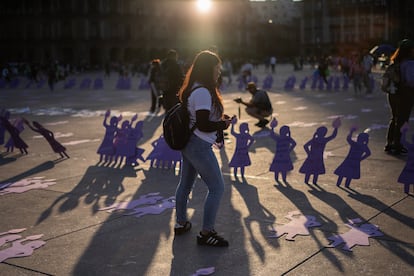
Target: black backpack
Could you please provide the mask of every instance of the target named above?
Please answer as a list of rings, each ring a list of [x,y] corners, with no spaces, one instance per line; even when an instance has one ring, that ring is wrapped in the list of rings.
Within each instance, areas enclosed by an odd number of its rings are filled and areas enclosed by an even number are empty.
[[[188,142],[192,133],[196,127],[195,125],[190,128],[189,126],[190,122],[189,113],[187,107],[187,103],[182,103],[180,102],[167,111],[165,117],[163,121],[163,135],[166,142],[170,148],[176,150],[180,150],[184,148]],[[191,90],[193,91],[201,86],[198,86]]]

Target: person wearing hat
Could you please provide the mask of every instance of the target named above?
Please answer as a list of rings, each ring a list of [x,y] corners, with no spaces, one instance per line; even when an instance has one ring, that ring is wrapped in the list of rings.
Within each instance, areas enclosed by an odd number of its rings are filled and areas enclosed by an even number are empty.
[[[246,113],[253,117],[258,119],[259,121],[256,126],[263,128],[270,122],[265,117],[269,117],[273,112],[272,106],[270,100],[266,91],[261,89],[257,89],[255,82],[249,82],[247,85],[246,90],[252,94],[252,97],[249,102],[245,102],[240,98],[234,100],[235,102],[240,103],[246,106]]]
[[[412,75],[406,72],[414,72],[414,41],[408,39],[404,39],[399,44],[399,46],[391,57],[391,62],[397,66],[399,73],[399,80],[396,84],[396,88],[395,93],[387,93],[391,116],[386,138],[386,144],[384,148],[385,152],[397,155],[407,153],[407,149],[401,144],[401,127],[409,120],[411,111],[412,111],[414,104],[414,87],[406,77]]]

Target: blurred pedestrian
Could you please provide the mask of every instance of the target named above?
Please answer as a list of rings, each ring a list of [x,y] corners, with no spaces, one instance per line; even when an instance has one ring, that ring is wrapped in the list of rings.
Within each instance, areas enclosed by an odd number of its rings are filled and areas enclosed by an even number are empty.
[[[362,65],[360,56],[356,54],[352,59],[350,67],[350,71],[349,73],[353,83],[354,90],[354,94],[357,95],[361,93],[364,71],[363,65]]]
[[[178,52],[172,49],[168,53],[166,59],[162,62],[161,66],[163,82],[162,86],[163,90],[163,104],[166,111],[172,107],[179,102],[177,94],[182,84],[184,75],[181,67],[178,62]]]
[[[149,74],[148,82],[150,86],[151,96],[151,102],[150,113],[154,113],[154,112],[159,110],[161,103],[160,98],[162,93],[160,88],[161,76],[161,64],[159,59],[155,59],[151,61],[151,66]]]
[[[414,41],[408,39],[404,39],[400,43],[397,49],[391,57],[391,63],[396,65],[397,71],[399,70],[400,80],[396,85],[395,93],[388,93],[388,101],[391,113],[391,118],[390,120],[386,138],[386,144],[383,151],[398,155],[407,153],[407,149],[401,144],[401,128],[405,123],[409,121],[411,111],[414,105],[414,87],[409,86],[407,78],[403,78],[410,64],[412,66],[414,59]]]
[[[363,57],[361,62],[362,64],[363,69],[362,76],[364,85],[366,89],[366,94],[371,94],[373,90],[373,87],[371,79],[372,79],[372,73],[371,73],[373,65],[374,65],[374,60],[372,56],[368,53],[366,53]]]

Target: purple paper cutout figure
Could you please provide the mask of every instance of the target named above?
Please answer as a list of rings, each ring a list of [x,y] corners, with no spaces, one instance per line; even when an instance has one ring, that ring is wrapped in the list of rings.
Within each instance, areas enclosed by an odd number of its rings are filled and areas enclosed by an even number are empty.
[[[97,78],[94,80],[93,89],[97,90],[99,89],[103,89],[103,79],[101,78]]]
[[[175,196],[171,196],[171,197],[163,199],[161,203],[148,206],[134,208],[132,212],[124,214],[127,215],[132,215],[138,218],[147,215],[158,215],[169,209],[173,209],[175,206]]]
[[[5,145],[6,150],[7,148],[7,152],[12,152],[14,151],[14,147],[18,148],[22,154],[28,154],[27,150],[28,146],[20,136],[20,134],[24,129],[23,120],[19,118],[15,120],[13,124],[10,123],[9,120],[1,116],[0,117],[0,121],[9,133],[10,137],[6,144]]]
[[[307,154],[307,157],[302,165],[299,170],[299,172],[305,174],[304,182],[307,184],[309,183],[310,176],[313,175],[313,184],[317,184],[318,176],[325,173],[325,167],[323,158],[326,145],[329,141],[333,140],[337,135],[338,129],[341,123],[340,118],[336,118],[332,123],[332,127],[334,128],[333,132],[330,136],[326,137],[327,132],[327,128],[324,126],[317,128],[311,140],[310,140],[304,144],[304,148]]]
[[[103,126],[106,128],[104,138],[101,144],[98,148],[97,152],[100,156],[99,163],[103,161],[104,159],[104,162],[112,162],[112,159],[115,154],[115,152],[114,139],[118,128],[117,127],[118,123],[122,118],[122,116],[118,117],[114,116],[111,117],[108,125],[107,120],[110,115],[110,110],[106,110],[105,117],[103,121]]]
[[[337,91],[340,89],[340,77],[338,76],[336,76],[334,82],[334,90]]]
[[[8,259],[13,258],[23,257],[32,255],[34,252],[34,250],[39,248],[46,244],[46,242],[41,240],[38,240],[44,235],[34,235],[26,238],[15,241],[13,241],[11,246],[7,248],[0,251],[0,263]],[[31,241],[29,242],[26,241]]]
[[[346,75],[344,75],[343,80],[344,80],[343,85],[343,90],[348,90],[349,86],[349,81],[350,81],[348,76]]]
[[[317,71],[316,70],[312,76],[312,78],[311,89],[314,90],[315,90],[319,79],[319,75]]]
[[[33,126],[25,119],[23,119],[24,123],[32,130],[40,134],[44,137],[51,147],[54,152],[59,154],[62,158],[67,157],[65,158],[70,158],[68,154],[66,152],[66,148],[57,141],[54,137],[54,136],[53,132],[45,128],[39,123],[35,121],[32,122]]]
[[[285,83],[284,89],[288,91],[294,90],[293,89],[296,81],[296,77],[295,76],[292,76],[288,77],[288,78]]]
[[[127,143],[128,153],[129,151],[130,155],[126,157],[126,165],[130,165],[134,166],[138,164],[137,159],[141,160],[142,162],[146,162],[142,155],[143,154],[145,150],[136,146],[139,140],[143,137],[143,132],[142,130],[144,121],[138,121],[135,126],[135,127],[130,130],[128,134]]]
[[[9,88],[11,89],[14,89],[18,87],[20,83],[20,80],[18,78],[16,78],[14,79],[10,82]]]
[[[44,177],[35,177],[31,178],[23,179],[13,183],[6,183],[6,184],[3,189],[3,184],[0,184],[1,188],[0,191],[0,195],[4,195],[12,193],[21,193],[32,190],[37,189],[44,189],[52,185],[56,184],[55,179],[44,179]]]
[[[272,162],[269,170],[274,172],[274,177],[277,183],[279,182],[278,178],[279,172],[282,176],[282,180],[286,183],[287,172],[293,170],[293,164],[290,157],[291,150],[292,152],[296,145],[295,139],[291,138],[290,128],[285,125],[281,127],[279,131],[280,135],[276,135],[274,131],[278,123],[275,117],[270,124],[271,128],[270,135],[271,138],[276,141],[275,155]]]
[[[272,74],[268,74],[263,81],[263,83],[262,88],[266,90],[269,89],[271,89],[273,84],[273,78]]]
[[[90,78],[87,78],[83,79],[79,87],[79,89],[89,89],[91,85],[91,80]]]
[[[228,166],[233,168],[234,176],[236,179],[237,175],[237,169],[240,168],[240,172],[243,179],[244,177],[245,166],[251,166],[251,162],[248,151],[249,147],[254,143],[254,139],[249,133],[249,128],[247,123],[241,123],[239,127],[240,134],[234,131],[234,125],[238,122],[236,117],[232,119],[231,133],[236,139],[236,146],[234,154]]]
[[[359,226],[351,222],[345,225],[352,229],[345,233],[337,235],[334,235],[327,238],[332,242],[326,247],[336,247],[344,243],[342,249],[346,251],[352,252],[352,248],[357,245],[370,246],[369,239],[371,237],[383,236],[383,232],[379,231],[379,227],[375,225],[367,223]]]
[[[159,193],[147,193],[149,194],[142,195],[137,199],[135,200],[116,203],[113,204],[107,207],[100,208],[99,211],[116,212],[114,211],[123,210],[130,210],[136,208],[137,206],[154,204],[156,203],[164,197],[160,196],[159,197]]]
[[[304,90],[306,87],[307,82],[309,78],[309,77],[306,76],[301,82],[300,87],[301,90]]]
[[[215,267],[209,267],[205,268],[201,268],[199,269],[193,274],[190,276],[195,276],[210,275],[214,273],[215,271]]]
[[[398,181],[400,183],[404,184],[404,192],[408,194],[409,192],[410,185],[414,185],[414,133],[413,135],[410,144],[407,140],[408,123],[405,123],[401,129],[401,144],[408,150],[406,163],[402,171],[399,176]]]
[[[318,222],[314,216],[306,215],[301,214],[299,211],[293,211],[288,213],[288,215],[284,217],[290,220],[289,223],[274,227],[272,226],[271,232],[275,233],[271,235],[270,234],[269,238],[278,238],[286,234],[285,240],[294,241],[295,236],[300,235],[310,235],[308,228],[321,226],[322,224]]]
[[[168,169],[176,167],[178,163],[181,163],[181,152],[176,150],[171,149],[165,141],[165,140],[162,134],[158,139],[152,142],[153,149],[151,153],[147,156],[146,160],[150,160],[150,167],[160,168],[164,168]]]
[[[0,145],[3,145],[5,142],[5,136],[6,128],[1,119],[0,121]],[[0,117],[2,117],[6,120],[9,120],[10,116],[10,112],[4,109],[1,109],[0,113]]]
[[[64,89],[69,89],[73,88],[76,84],[76,79],[74,78],[70,78],[69,80],[65,82],[64,87]]]
[[[114,138],[115,154],[115,160],[114,158],[115,165],[119,160],[119,164],[123,164],[121,163],[128,157],[134,155],[135,157],[135,151],[136,145],[132,145],[128,142],[128,138],[132,129],[132,126],[133,122],[138,118],[137,114],[136,114],[132,117],[131,121],[127,120],[123,121],[121,125],[121,128],[118,128],[116,134]]]
[[[318,88],[319,90],[323,90],[324,88],[325,83],[324,79],[320,76],[319,75],[318,84]]]
[[[337,186],[340,186],[343,178],[346,178],[345,187],[349,188],[352,179],[360,179],[360,165],[361,161],[367,158],[371,155],[370,149],[368,148],[369,136],[367,133],[360,133],[358,136],[356,141],[352,141],[352,134],[356,131],[357,127],[351,127],[350,131],[347,137],[347,141],[350,146],[350,149],[345,159],[334,172],[337,176],[338,174]]]

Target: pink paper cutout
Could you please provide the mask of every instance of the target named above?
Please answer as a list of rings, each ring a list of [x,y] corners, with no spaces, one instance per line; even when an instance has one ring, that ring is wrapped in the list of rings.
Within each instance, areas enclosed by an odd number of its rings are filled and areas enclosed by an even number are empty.
[[[323,158],[324,156],[324,151],[327,143],[332,140],[337,136],[338,129],[341,123],[339,117],[333,121],[332,125],[334,129],[333,133],[326,138],[327,128],[323,126],[318,128],[315,132],[311,140],[310,140],[304,144],[304,148],[307,154],[307,157],[298,172],[305,174],[304,183],[308,184],[311,175],[313,175],[313,184],[317,184],[318,176],[325,173],[325,167]]]
[[[343,178],[346,178],[345,183],[345,187],[349,188],[352,179],[360,179],[360,163],[371,155],[370,149],[368,148],[369,136],[367,133],[360,133],[357,138],[357,142],[352,140],[352,134],[356,131],[357,127],[351,127],[350,131],[347,137],[347,141],[350,146],[350,149],[345,159],[334,172],[337,176],[338,174],[337,186],[340,186]]]
[[[134,208],[132,212],[124,214],[129,216],[132,215],[138,218],[147,215],[158,215],[169,209],[171,209],[175,207],[175,196],[173,196],[162,200],[161,203],[153,205],[142,207]]]
[[[332,242],[326,247],[332,248],[344,244],[342,248],[343,250],[351,252],[353,247],[357,245],[366,246],[370,246],[369,239],[371,237],[383,236],[383,232],[379,231],[379,227],[375,225],[367,223],[360,226],[358,226],[351,221],[345,225],[352,229],[347,232],[342,234],[332,236],[327,238]]]
[[[56,184],[55,179],[44,179],[44,177],[32,177],[34,178],[29,178],[20,180],[16,182],[10,184],[0,190],[0,195],[3,195],[11,193],[22,193],[30,190],[37,189],[44,189],[52,185]]]
[[[41,240],[38,240],[44,235],[42,234],[38,235],[36,235],[30,236],[24,239],[16,240],[18,241],[13,241],[11,246],[0,251],[0,263],[8,259],[12,258],[16,258],[28,256],[32,255],[34,252],[34,250],[39,248],[46,244],[46,242]],[[29,241],[31,242],[26,242]]]
[[[251,165],[251,162],[248,151],[250,146],[254,143],[254,139],[249,133],[249,128],[247,123],[241,123],[239,127],[239,133],[234,132],[234,126],[237,122],[237,118],[232,119],[231,133],[236,139],[236,146],[235,151],[231,160],[229,163],[229,167],[233,167],[234,177],[237,178],[237,169],[240,168],[240,172],[242,177],[244,178],[245,167]]]
[[[0,236],[4,236],[2,237],[0,237],[0,247],[4,245],[5,243],[14,241],[19,239],[22,237],[19,235],[15,235],[22,232],[26,230],[26,228],[21,228],[23,229],[13,229],[6,232],[0,233]]]
[[[120,210],[128,210],[136,208],[137,206],[144,205],[154,204],[156,203],[164,197],[160,196],[159,195],[158,197],[159,193],[148,193],[148,194],[140,196],[139,198],[135,200],[116,203],[113,204],[107,207],[101,208],[97,210],[101,211],[114,212]]]
[[[208,268],[203,268],[199,269],[193,274],[190,276],[195,276],[210,275],[214,273],[215,271],[215,267],[206,267]]]
[[[279,172],[282,176],[282,178],[285,183],[287,182],[286,180],[287,172],[293,170],[293,164],[291,160],[290,155],[291,151],[295,148],[296,144],[295,140],[290,136],[290,128],[285,125],[280,128],[280,134],[279,136],[275,134],[274,129],[278,123],[275,117],[270,124],[271,128],[270,137],[276,141],[276,145],[275,154],[271,165],[269,171],[273,171],[276,182],[279,182],[278,178]]]
[[[16,240],[18,240],[22,238],[22,236],[14,234],[10,235],[7,235],[3,237],[0,237],[0,247],[7,243],[8,242],[12,242]]]
[[[20,229],[12,229],[6,232],[4,232],[0,233],[0,236],[10,234],[15,234],[20,233],[26,230],[26,228],[22,228]]]
[[[289,223],[275,227],[271,226],[272,230],[271,231],[275,233],[268,238],[278,238],[283,235],[286,234],[285,240],[294,241],[295,236],[300,235],[310,235],[308,228],[320,226],[322,224],[318,222],[314,216],[306,215],[301,214],[299,211],[293,211],[288,213],[285,217],[291,220]]]

